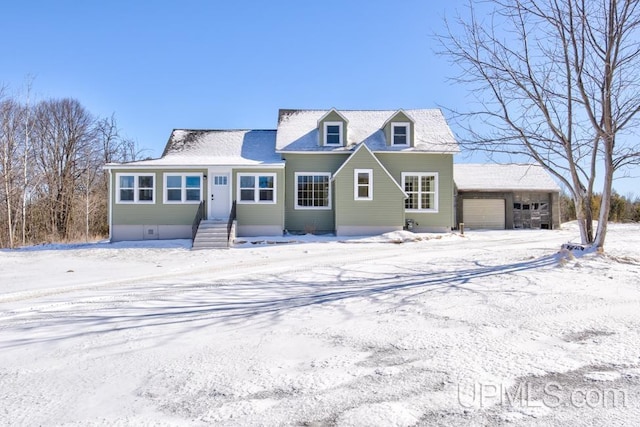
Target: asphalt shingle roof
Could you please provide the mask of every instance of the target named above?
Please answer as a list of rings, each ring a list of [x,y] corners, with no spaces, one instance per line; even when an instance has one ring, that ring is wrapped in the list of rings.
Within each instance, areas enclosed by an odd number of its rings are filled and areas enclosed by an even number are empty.
[[[161,158],[128,163],[128,165],[161,166],[187,165],[192,166],[239,165],[284,164],[279,154],[275,153],[275,130],[196,130],[174,129],[171,135]]]
[[[454,164],[454,181],[458,189],[464,191],[536,191],[552,192],[560,191],[560,187],[546,170],[537,164]]]
[[[319,146],[318,120],[332,110],[280,110],[279,115],[276,143],[276,149],[280,151],[344,151],[351,150],[356,144],[364,142],[371,151],[412,151],[442,153],[455,153],[459,151],[458,145],[444,117],[439,109],[401,110],[414,121],[414,147],[390,147],[386,145],[385,136],[382,130],[386,122],[396,114],[398,110],[335,110],[348,120],[345,147],[329,147]]]

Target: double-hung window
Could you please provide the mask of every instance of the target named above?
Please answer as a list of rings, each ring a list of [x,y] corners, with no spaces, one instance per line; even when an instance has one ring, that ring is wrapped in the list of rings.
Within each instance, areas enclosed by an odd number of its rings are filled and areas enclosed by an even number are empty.
[[[324,122],[324,145],[328,145],[332,146],[343,145],[343,122],[337,121],[339,122]]]
[[[251,203],[258,203],[271,204],[276,203],[276,174],[252,174],[240,173],[238,176],[238,192],[237,197],[238,203],[244,204]]]
[[[202,199],[202,174],[164,174],[164,185],[165,189],[164,194],[164,203],[172,204],[173,203],[199,203]]]
[[[297,172],[295,175],[296,182],[295,205],[295,209],[331,209],[330,177],[330,173],[304,172]]]
[[[373,200],[373,171],[370,169],[354,169],[354,200]]]
[[[116,203],[154,203],[155,200],[154,195],[154,174],[134,174],[118,173],[116,176]]]
[[[392,145],[409,145],[410,139],[410,123],[406,122],[395,122],[397,123],[392,123],[391,127],[392,139]]]
[[[405,209],[409,211],[438,212],[438,173],[422,173],[406,172],[402,174],[403,188],[408,197],[405,202]]]

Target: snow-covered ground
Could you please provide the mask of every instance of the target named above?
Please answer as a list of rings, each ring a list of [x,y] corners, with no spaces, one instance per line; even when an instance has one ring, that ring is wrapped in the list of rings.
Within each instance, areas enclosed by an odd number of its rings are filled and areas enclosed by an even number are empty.
[[[470,231],[465,234],[419,235],[400,233],[368,239],[293,237],[248,241],[228,251],[189,251],[190,241],[44,246],[0,252],[0,424],[9,425],[364,425],[640,425],[640,225],[611,225],[606,255],[593,253],[576,258],[558,251],[561,244],[579,238],[575,224],[553,231]]]

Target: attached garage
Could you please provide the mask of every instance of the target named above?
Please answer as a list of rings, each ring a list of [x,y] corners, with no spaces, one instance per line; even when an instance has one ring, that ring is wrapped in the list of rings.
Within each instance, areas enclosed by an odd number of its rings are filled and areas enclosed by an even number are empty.
[[[465,227],[473,229],[505,229],[505,199],[463,199],[463,215]]]
[[[454,164],[454,178],[456,190],[456,224],[463,223],[467,229],[553,229],[560,227],[559,202],[560,188],[546,171],[538,165],[506,164]]]

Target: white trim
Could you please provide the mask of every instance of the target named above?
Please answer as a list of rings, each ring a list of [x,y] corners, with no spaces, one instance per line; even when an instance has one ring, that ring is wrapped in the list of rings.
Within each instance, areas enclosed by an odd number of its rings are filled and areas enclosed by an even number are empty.
[[[373,169],[354,169],[354,200],[358,200],[362,201],[367,200],[373,200]],[[366,184],[368,196],[366,197],[359,197],[359,187],[365,187],[365,185],[360,185],[358,179],[361,173],[368,174],[368,183]]]
[[[348,121],[346,117],[335,108],[331,108],[331,109],[327,111],[323,116],[318,119],[318,126],[324,120],[333,112],[335,112],[344,122],[348,123]]]
[[[237,204],[277,204],[277,175],[274,173],[240,173],[236,173],[237,185],[236,200]],[[261,201],[259,198],[260,191],[259,182],[260,177],[273,177],[273,188],[271,189],[273,192],[273,200],[269,200]],[[254,200],[241,200],[241,190],[250,188],[246,187],[241,187],[241,178],[247,176],[255,178],[253,189],[254,191]]]
[[[432,193],[434,194],[434,207],[427,209],[423,209],[420,207],[417,209],[409,209],[405,208],[405,212],[426,213],[439,213],[439,172],[402,172],[402,188],[405,189],[405,178],[408,176],[418,176],[419,178],[427,176],[430,177],[434,177],[434,185],[435,189]],[[423,192],[421,188],[422,184],[422,180],[420,178],[418,181],[418,203],[421,207],[422,201],[420,196]],[[404,190],[408,197],[409,193]]]
[[[411,146],[411,122],[391,122],[391,133],[390,138],[391,136],[390,146]],[[406,127],[406,144],[395,144],[395,127]]]
[[[236,164],[224,164],[218,165],[212,164],[192,165],[194,164],[184,165],[174,165],[154,164],[150,165],[122,164],[104,165],[103,169],[108,170],[119,169],[123,170],[132,169],[156,169],[169,170],[176,169],[182,171],[187,171],[192,170],[201,171],[202,169],[215,168],[223,168],[264,169],[281,169],[285,168],[285,163],[271,164],[254,164],[250,165]],[[299,152],[291,152],[294,153],[301,153]]]
[[[293,151],[289,150],[277,150],[276,152],[279,154],[328,155],[345,154],[351,153],[353,149],[351,145],[349,146],[345,146],[337,147],[332,150],[321,150],[317,148],[306,150]],[[401,154],[409,152],[416,153],[441,154],[446,155],[451,155],[461,152],[459,151],[439,151],[425,150],[412,146],[397,145],[404,150],[393,150],[388,147],[387,149],[375,150],[368,149],[373,153],[388,154]],[[331,145],[327,147],[332,147]]]
[[[448,155],[452,155],[458,153],[459,151],[453,152],[455,151],[444,152],[446,151],[434,151],[424,150],[414,147],[410,146],[398,145],[397,147],[404,148],[401,150],[394,150],[390,149],[384,150],[378,150],[372,151],[373,153],[390,154],[418,153],[437,154]],[[391,148],[392,146],[388,147]]]
[[[344,154],[348,154],[352,153],[352,146],[347,147],[343,146],[334,146],[336,148],[330,151],[326,150],[319,151],[316,147],[312,150],[288,151],[275,151],[279,154],[297,154],[308,155],[306,154],[313,155],[329,155]],[[328,147],[333,148],[330,144]]]
[[[126,173],[116,173],[116,204],[154,204],[156,199],[156,173]],[[133,190],[134,196],[134,200],[121,200],[120,197],[121,196],[120,179],[123,176],[134,176],[134,186],[131,188],[124,188]],[[139,200],[139,192],[141,188],[139,186],[139,182],[138,178],[143,176],[146,177],[152,177],[153,183],[151,188],[152,192],[152,200]],[[143,187],[142,189],[147,189],[149,187]]]
[[[344,146],[344,122],[340,121],[327,121],[323,123],[323,146],[334,147]],[[327,130],[328,126],[339,126],[339,143],[335,144],[331,143],[331,144],[327,142],[328,136],[328,132]]]
[[[203,190],[204,184],[203,173],[163,173],[163,204],[199,204],[203,199]],[[168,177],[174,177],[177,176],[181,178],[181,201],[172,201],[168,200],[167,193],[168,189],[167,180]],[[187,190],[186,183],[186,177],[199,177],[200,181],[200,185],[199,189],[200,191],[199,200],[195,201],[187,200],[186,195]],[[172,187],[172,189],[179,189],[176,187]]]
[[[108,212],[109,234],[109,240],[111,243],[113,236],[113,204],[114,199],[113,192],[114,191],[113,186],[114,188],[113,174],[112,170],[109,170],[109,195]]]
[[[412,124],[415,124],[415,119],[408,112],[403,109],[399,109],[394,112],[384,123],[382,127],[383,128],[385,128],[389,123],[393,122],[396,117],[401,113],[407,118],[409,119]]]
[[[407,196],[403,189],[400,185],[393,177],[380,161],[368,147],[362,142],[345,161],[338,169],[333,176],[332,181],[336,179],[336,178],[351,160],[358,151],[363,148],[367,150],[371,155],[371,156],[378,165],[387,175],[402,193],[407,197]],[[389,153],[385,151],[386,152],[378,152],[381,153]]]
[[[332,208],[331,173],[329,172],[295,172],[294,177],[294,210],[331,210]],[[327,178],[328,191],[327,200],[328,206],[298,206],[298,180],[299,176],[326,176]]]

